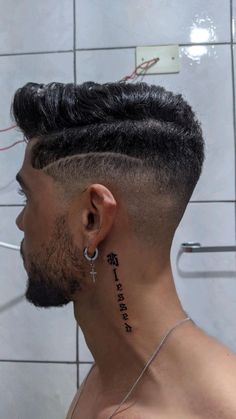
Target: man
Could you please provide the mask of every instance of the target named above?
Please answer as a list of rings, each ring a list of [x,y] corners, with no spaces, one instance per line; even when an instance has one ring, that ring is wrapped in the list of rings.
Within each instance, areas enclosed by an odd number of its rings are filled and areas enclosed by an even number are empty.
[[[83,387],[75,397],[67,417],[74,419],[107,419],[114,416],[121,419],[147,419],[236,418],[236,356],[214,338],[207,335],[187,316],[177,295],[170,260],[170,250],[174,234],[200,176],[204,159],[204,145],[201,128],[191,108],[180,95],[175,95],[161,87],[142,83],[135,84],[113,83],[103,85],[88,82],[81,85],[52,83],[46,85],[28,83],[16,92],[12,106],[13,117],[28,141],[24,161],[17,178],[26,196],[26,204],[16,221],[17,226],[25,233],[21,246],[21,253],[28,276],[26,299],[40,307],[61,306],[73,301],[75,317],[84,334],[89,349],[96,361]],[[150,359],[158,348],[155,358]]]

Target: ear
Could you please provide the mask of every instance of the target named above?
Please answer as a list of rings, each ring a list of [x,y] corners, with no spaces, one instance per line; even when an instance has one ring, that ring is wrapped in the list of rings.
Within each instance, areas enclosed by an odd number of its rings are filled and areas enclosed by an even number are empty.
[[[82,220],[84,228],[85,242],[84,246],[88,247],[88,253],[92,256],[95,250],[99,243],[105,239],[109,233],[114,223],[117,209],[117,203],[112,193],[108,188],[101,184],[91,184],[86,190],[87,197],[86,201],[88,205],[84,210],[82,214]]]

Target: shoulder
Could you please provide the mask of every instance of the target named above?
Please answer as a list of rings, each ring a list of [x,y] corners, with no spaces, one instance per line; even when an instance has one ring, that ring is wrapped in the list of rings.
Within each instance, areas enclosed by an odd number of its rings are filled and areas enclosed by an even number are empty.
[[[222,377],[220,373],[219,376],[219,380],[222,379],[222,391],[220,399],[221,406],[225,413],[229,412],[229,416],[222,416],[222,418],[226,417],[227,418],[236,418],[236,399],[235,395],[236,391],[236,355],[235,358],[231,360],[230,365],[229,363],[229,368],[222,372]]]
[[[235,395],[236,391],[236,355],[232,353],[228,352],[226,356],[219,358],[214,367],[211,368],[211,374],[208,374],[210,371],[205,370],[205,380],[203,375],[201,381],[205,383],[202,386],[202,392],[200,391],[201,396],[199,401],[201,406],[206,406],[214,415],[218,414],[221,419],[232,419],[236,418],[236,399]]]
[[[211,404],[213,404],[212,412],[215,416],[216,413],[221,419],[235,419],[236,417],[236,403],[235,394],[233,397],[232,393],[233,389],[230,389],[229,393],[228,391],[227,393],[227,388],[221,395],[215,395],[215,402]],[[236,390],[236,384],[235,382],[234,391],[235,392]]]

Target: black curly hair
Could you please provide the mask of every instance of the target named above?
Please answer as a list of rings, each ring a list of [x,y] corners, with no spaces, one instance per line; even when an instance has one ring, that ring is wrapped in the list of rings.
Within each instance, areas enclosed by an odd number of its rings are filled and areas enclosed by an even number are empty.
[[[101,84],[88,82],[78,85],[71,83],[66,84],[53,82],[45,85],[31,82],[16,90],[12,103],[11,114],[27,140],[37,137],[38,141],[32,149],[32,167],[43,170],[63,185],[67,199],[85,185],[94,181],[105,185],[121,198],[128,211],[134,231],[143,239],[153,244],[164,238],[170,244],[176,229],[181,219],[201,173],[204,159],[204,142],[200,124],[190,106],[181,95],[166,91],[163,87],[144,83],[126,83],[122,82]]]

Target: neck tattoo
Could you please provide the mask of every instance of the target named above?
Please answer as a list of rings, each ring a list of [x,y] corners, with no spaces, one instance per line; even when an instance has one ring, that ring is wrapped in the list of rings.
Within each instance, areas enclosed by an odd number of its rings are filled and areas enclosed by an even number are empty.
[[[112,252],[107,255],[107,262],[111,265],[113,266],[114,282],[116,286],[117,294],[117,301],[119,304],[119,309],[121,313],[121,316],[122,320],[129,320],[127,309],[128,311],[127,306],[125,302],[125,299],[123,291],[123,286],[119,279],[117,275],[117,266],[119,266],[119,262],[116,254]],[[125,330],[126,332],[131,333],[132,331],[132,327],[129,323],[125,322],[124,321]],[[121,303],[119,302],[124,301]]]

